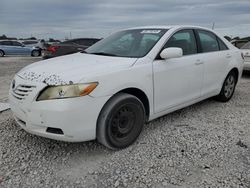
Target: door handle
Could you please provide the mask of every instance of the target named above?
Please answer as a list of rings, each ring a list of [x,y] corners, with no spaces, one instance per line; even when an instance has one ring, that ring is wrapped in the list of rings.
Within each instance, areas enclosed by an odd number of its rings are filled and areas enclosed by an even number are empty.
[[[229,54],[228,55],[227,53],[226,58],[231,58],[233,56]]]

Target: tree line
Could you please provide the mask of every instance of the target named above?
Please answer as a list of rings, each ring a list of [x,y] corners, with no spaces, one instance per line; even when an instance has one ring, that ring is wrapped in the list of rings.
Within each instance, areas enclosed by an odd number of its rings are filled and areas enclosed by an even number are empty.
[[[0,40],[39,40],[35,37],[23,38],[9,37],[8,37],[4,34],[0,36]],[[61,41],[51,38],[49,38],[48,42],[59,42]]]

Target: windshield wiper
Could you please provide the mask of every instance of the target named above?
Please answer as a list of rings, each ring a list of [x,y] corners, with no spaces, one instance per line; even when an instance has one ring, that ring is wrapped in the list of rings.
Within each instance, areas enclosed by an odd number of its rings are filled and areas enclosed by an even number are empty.
[[[94,53],[88,53],[91,54],[98,55],[111,56],[117,56],[117,55],[109,53],[103,52],[96,52]]]

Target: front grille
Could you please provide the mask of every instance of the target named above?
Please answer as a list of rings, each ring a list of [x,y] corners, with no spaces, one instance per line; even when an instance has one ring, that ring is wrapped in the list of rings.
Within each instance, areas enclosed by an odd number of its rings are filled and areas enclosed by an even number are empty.
[[[23,100],[32,92],[35,87],[36,86],[26,85],[18,85],[13,91],[12,89],[12,94],[15,98],[19,100]]]

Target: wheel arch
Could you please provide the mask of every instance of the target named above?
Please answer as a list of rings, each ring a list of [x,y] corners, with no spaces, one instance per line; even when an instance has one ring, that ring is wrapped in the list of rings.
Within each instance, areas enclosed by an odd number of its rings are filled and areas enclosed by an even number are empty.
[[[134,87],[128,87],[130,88],[125,88],[118,91],[113,94],[106,102],[103,106],[99,114],[100,115],[102,111],[105,106],[112,98],[118,94],[123,93],[129,94],[134,96],[138,98],[142,103],[145,109],[146,115],[146,121],[148,121],[150,114],[150,103],[148,97],[144,91],[138,88]],[[99,117],[98,118],[99,120]]]
[[[136,97],[142,102],[145,109],[146,115],[147,120],[148,120],[150,113],[150,105],[149,100],[146,94],[142,90],[137,88],[131,87],[132,88],[128,88],[121,90],[115,94],[121,93],[125,93],[130,94]]]

